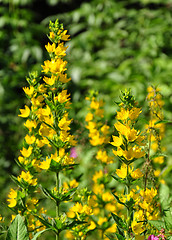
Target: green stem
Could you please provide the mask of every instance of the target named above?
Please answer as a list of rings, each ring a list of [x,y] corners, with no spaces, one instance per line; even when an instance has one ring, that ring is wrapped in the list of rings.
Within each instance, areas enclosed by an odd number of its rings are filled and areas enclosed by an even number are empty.
[[[59,194],[60,186],[60,181],[59,176],[59,172],[57,172],[56,175],[56,189]],[[60,218],[59,217],[60,212],[58,211],[60,210],[59,207],[60,204],[58,203],[56,203],[56,219]],[[57,240],[61,239],[59,237],[59,230],[58,233],[56,235],[56,240]]]
[[[131,215],[129,210],[127,207],[127,225],[128,229],[127,234],[127,240],[130,239],[129,229],[130,225],[130,221],[131,223],[130,219],[130,215]],[[130,193],[130,187],[129,172],[129,166],[127,163],[127,186],[126,184],[127,190],[127,195],[131,194]]]

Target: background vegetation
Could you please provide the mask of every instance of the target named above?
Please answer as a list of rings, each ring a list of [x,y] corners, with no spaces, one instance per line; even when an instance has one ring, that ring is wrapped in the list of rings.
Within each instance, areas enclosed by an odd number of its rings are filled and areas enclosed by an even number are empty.
[[[141,107],[142,106],[147,113],[146,103],[147,87],[151,85],[159,86],[164,99],[164,118],[171,120],[172,97],[172,0],[96,0],[86,1],[64,0],[0,0],[0,76],[0,164],[1,170],[0,181],[1,201],[5,201],[9,180],[9,174],[14,174],[18,172],[17,166],[14,160],[17,156],[24,133],[22,125],[22,119],[18,118],[19,110],[27,101],[22,89],[26,84],[25,78],[30,70],[41,70],[40,66],[47,57],[44,46],[47,42],[46,34],[48,30],[49,19],[53,21],[58,18],[68,30],[72,40],[70,41],[67,55],[68,67],[68,74],[73,78],[68,91],[72,93],[73,107],[71,114],[75,121],[76,128],[80,127],[76,121],[83,121],[87,106],[82,107],[85,95],[89,90],[93,89],[99,92],[106,105],[106,117],[110,126],[113,126],[115,108],[114,101],[117,101],[120,91],[130,87]],[[171,145],[172,130],[170,123],[166,127],[166,136],[163,143],[166,147],[168,155],[167,167],[170,172],[172,150]],[[170,179],[166,181],[170,185]],[[146,115],[142,117],[146,119]]]

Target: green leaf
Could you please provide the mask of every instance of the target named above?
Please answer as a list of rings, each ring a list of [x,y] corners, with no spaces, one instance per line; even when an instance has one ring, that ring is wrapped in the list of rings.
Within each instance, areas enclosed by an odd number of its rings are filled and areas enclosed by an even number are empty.
[[[133,209],[133,207],[135,203],[135,202],[133,198],[130,199],[130,200],[125,203],[125,206],[129,209]]]
[[[117,235],[124,237],[125,239],[125,235],[123,229],[121,229],[121,228],[117,226],[117,227],[119,234]]]
[[[127,228],[125,222],[119,217],[115,214],[113,213],[111,213],[112,216],[116,223],[117,223],[118,227],[119,227],[126,230]]]
[[[111,175],[115,180],[121,183],[125,183],[127,181],[122,180],[119,178],[113,175]]]
[[[80,224],[84,224],[88,222],[82,221],[76,220],[78,221],[74,221],[66,225],[66,229],[71,229],[76,226]]]
[[[108,235],[110,234],[104,236],[108,237],[110,240],[114,240],[116,236],[117,235],[112,234]]]
[[[117,233],[116,232],[116,236],[118,240],[125,240],[125,238],[121,235]]]
[[[172,208],[167,209],[169,210],[164,210],[164,215],[165,213],[164,219],[167,230],[168,230],[172,229]]]
[[[48,231],[52,229],[48,228],[46,229],[45,229],[36,233],[32,239],[32,240],[36,240],[40,235],[46,231]]]
[[[148,222],[160,231],[163,227],[165,230],[166,227],[164,222],[160,220],[149,220]]]
[[[44,189],[41,185],[41,189],[45,196],[49,198],[50,199],[52,199],[56,201],[56,198],[54,194],[49,190],[45,188]]]
[[[40,222],[45,226],[55,232],[56,232],[56,230],[48,221],[48,219],[47,221],[44,217],[44,219],[39,217],[40,216],[34,215],[37,219],[39,219]]]
[[[168,186],[163,184],[161,184],[160,188],[160,192],[159,194],[160,198],[160,202],[162,206],[162,208],[163,210],[167,208],[168,208],[169,204],[169,197],[170,191]]]
[[[166,120],[163,120],[155,122],[155,124],[153,125],[162,124],[160,123],[171,124],[172,122],[172,121]]]
[[[29,240],[29,237],[26,226],[24,222],[22,217],[18,214],[12,222],[7,232],[7,235],[6,240]]]
[[[55,202],[59,203],[65,201],[70,200],[71,196],[73,195],[77,188],[73,188],[68,191],[69,192],[63,193],[57,193],[56,195],[51,192],[51,191],[46,188],[43,188],[41,185],[41,188],[46,197],[47,197],[54,200]]]
[[[113,193],[112,193],[116,199],[118,203],[119,203],[125,206],[125,203],[121,202],[118,196]]]

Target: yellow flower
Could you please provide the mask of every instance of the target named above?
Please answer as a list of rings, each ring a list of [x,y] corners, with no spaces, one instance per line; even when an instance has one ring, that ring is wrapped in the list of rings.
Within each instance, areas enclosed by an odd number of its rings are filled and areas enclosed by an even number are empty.
[[[123,164],[120,169],[116,169],[116,173],[119,177],[123,179],[126,178],[127,174],[127,165],[125,164]]]
[[[29,144],[30,145],[34,143],[36,139],[35,136],[29,136],[28,133],[25,137],[25,139],[28,145]]]
[[[30,115],[30,111],[29,107],[25,105],[25,109],[20,109],[21,114],[17,115],[24,118],[26,118]]]
[[[50,53],[55,51],[55,48],[56,46],[54,42],[52,45],[48,42],[47,46],[46,44],[45,46],[46,50]]]
[[[127,125],[125,125],[119,122],[118,122],[114,124],[115,127],[119,133],[126,137],[129,142],[132,142],[136,140],[138,136],[137,131],[133,128],[134,129],[129,129],[131,128]]]
[[[117,224],[115,222],[112,226],[107,229],[106,230],[107,233],[112,233],[116,232],[117,226]]]
[[[94,179],[92,180],[96,183],[98,179],[102,178],[104,175],[102,170],[98,171],[96,171],[92,179]]]
[[[107,135],[109,133],[109,129],[110,127],[106,125],[103,125],[101,128],[101,132],[105,135]]]
[[[29,89],[29,87],[24,87],[23,89],[25,93],[29,96],[33,96],[32,95],[34,91],[34,87],[32,86],[31,85]]]
[[[135,179],[141,178],[143,175],[143,173],[139,170],[141,169],[136,169],[135,171],[131,172],[131,177]]]
[[[142,112],[141,108],[137,108],[133,107],[130,111],[129,113],[129,117],[132,121],[133,120],[137,118],[138,118],[139,114]]]
[[[90,130],[88,131],[92,131],[94,128],[95,130],[96,124],[95,122],[89,121],[87,126],[85,127],[88,129]]]
[[[67,211],[67,217],[70,218],[74,218],[75,216],[75,212],[70,209],[68,213]]]
[[[50,38],[53,39],[54,39],[55,35],[54,32],[50,32]]]
[[[71,122],[71,120],[68,120],[68,113],[65,113],[63,117],[59,122],[58,125],[61,130],[66,131],[70,130],[70,127],[69,126]]]
[[[43,81],[47,84],[51,86],[54,84],[57,78],[55,75],[52,75],[51,78],[49,78],[45,76],[44,75]]]
[[[156,163],[163,164],[164,162],[164,156],[157,156],[159,157],[156,157],[152,160]]]
[[[29,185],[33,185],[33,186],[37,185],[37,179],[33,179],[33,176],[29,173],[31,172],[26,172],[22,171],[20,175],[20,176],[17,177],[18,181],[21,182],[23,180],[29,184]]]
[[[111,163],[114,161],[112,161],[112,157],[110,157],[108,156],[106,151],[104,150],[100,150],[102,149],[98,150],[96,157],[96,159],[102,161],[104,163],[108,163],[106,164]]]
[[[65,30],[60,34],[61,40],[65,41],[69,41],[70,39],[69,40],[70,35],[66,35],[67,31],[68,30]]]
[[[104,185],[102,184],[94,184],[92,188],[92,190],[95,194],[99,195],[98,194],[102,195],[104,191]],[[99,211],[100,211],[100,210],[99,209]]]
[[[90,221],[89,223],[90,225],[88,227],[89,230],[92,230],[96,228],[96,225],[94,221]]]
[[[28,157],[31,155],[33,147],[29,146],[29,148],[27,149],[23,147],[22,151],[21,149],[20,151],[23,156],[27,158]]]
[[[42,162],[41,162],[39,167],[42,169],[47,170],[50,168],[51,158],[48,158],[46,155],[46,160]]]
[[[40,84],[38,88],[38,91],[41,93],[45,93],[47,89],[44,85],[45,84]]]
[[[67,74],[65,74],[59,73],[59,81],[63,83],[66,83],[70,81],[71,79],[72,78],[67,78]]]
[[[93,118],[93,114],[89,112],[90,113],[87,113],[85,120],[86,121],[88,122],[92,120]]]
[[[103,101],[102,100],[100,101],[96,101],[93,97],[91,104],[90,103],[90,108],[97,110],[98,109],[103,106]]]
[[[143,232],[143,228],[141,227],[143,227],[143,223],[142,222],[138,222],[135,220],[133,220],[131,225],[133,232],[137,235],[142,233]]]
[[[57,60],[53,59],[50,61],[48,60],[44,61],[44,65],[42,65],[43,70],[42,71],[46,73],[50,72],[54,74],[58,74],[65,71],[66,69],[65,67],[67,63],[67,61],[64,61],[60,58],[56,59]]]
[[[117,204],[112,203],[108,203],[105,205],[105,209],[110,212],[115,212],[117,210],[116,205]]]
[[[6,200],[9,202],[8,206],[11,207],[11,208],[16,206],[17,202],[16,197],[17,199],[17,191],[15,191],[15,190],[11,188],[9,193],[8,196],[9,199]]]
[[[129,110],[128,109],[126,110],[123,108],[121,108],[119,113],[118,111],[117,114],[116,118],[119,120],[126,120],[129,116]]]
[[[64,43],[62,42],[63,43],[59,43],[57,48],[55,50],[55,54],[58,56],[65,56],[66,54],[66,49],[69,47],[64,47]]]
[[[62,90],[62,92],[58,94],[58,96],[53,99],[60,101],[58,102],[63,103],[64,103],[70,100],[70,98],[67,98],[71,95],[69,94],[67,94],[67,90]]]
[[[73,180],[69,182],[70,187],[73,188],[77,187],[79,184],[76,180],[77,179],[73,179]]]
[[[30,120],[27,120],[25,124],[24,122],[24,126],[28,128],[30,132],[32,129],[32,128],[36,128],[37,126],[37,124],[35,120],[34,121]]]
[[[113,200],[114,199],[113,195],[109,192],[106,192],[102,194],[102,200],[106,202],[109,202]]]
[[[105,139],[104,137],[100,137],[100,135],[98,131],[97,131],[91,135],[88,135],[92,138],[89,140],[92,146],[102,145],[104,143]]]
[[[99,217],[99,219],[97,223],[99,224],[97,225],[102,225],[104,223],[108,221],[109,220],[105,217]]]
[[[112,136],[113,140],[114,141],[109,143],[113,145],[113,146],[120,147],[123,143],[122,136],[120,135],[119,137],[115,136]]]

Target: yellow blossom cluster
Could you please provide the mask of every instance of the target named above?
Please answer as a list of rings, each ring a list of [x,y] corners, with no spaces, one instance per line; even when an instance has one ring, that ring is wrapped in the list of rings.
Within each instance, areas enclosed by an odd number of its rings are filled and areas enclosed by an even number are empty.
[[[146,186],[146,181],[144,178],[145,184],[144,189],[138,185],[134,189],[133,183],[138,182],[143,177],[145,173],[143,169],[137,168],[135,169],[137,159],[141,158],[145,156],[145,136],[139,131],[134,128],[138,117],[141,112],[141,109],[136,107],[136,104],[133,100],[132,104],[128,104],[124,103],[120,104],[121,109],[117,113],[116,117],[117,121],[114,125],[118,135],[112,136],[113,141],[109,143],[116,148],[113,152],[115,156],[117,156],[121,163],[120,168],[116,169],[114,178],[119,182],[125,184],[125,189],[124,193],[120,193],[119,191],[113,194],[116,196],[118,203],[124,206],[127,211],[128,212],[124,212],[119,216],[126,220],[124,224],[127,230],[126,233],[126,238],[133,234],[137,239],[148,227],[148,220],[157,220],[159,212],[157,202],[157,190],[152,187],[151,189]],[[131,219],[131,213],[134,213],[133,217]],[[126,96],[129,97],[130,93]]]
[[[89,141],[93,148],[94,146],[96,150],[95,158],[96,162],[96,167],[101,169],[97,171],[93,171],[92,176],[92,188],[91,186],[92,193],[89,201],[91,205],[93,213],[93,217],[90,217],[92,228],[94,225],[97,236],[102,237],[103,235],[103,239],[109,239],[105,236],[108,234],[116,231],[116,224],[109,220],[111,217],[111,212],[115,212],[122,208],[117,206],[120,205],[116,201],[107,185],[109,183],[110,179],[108,175],[108,170],[107,166],[113,162],[112,157],[110,156],[106,147],[110,140],[110,130],[108,126],[103,119],[104,117],[104,104],[102,100],[99,100],[95,93],[89,97],[86,97],[86,100],[90,101],[89,105],[88,112],[85,118],[86,123],[86,127],[89,131]]]
[[[135,129],[134,129],[133,125],[135,121],[141,112],[140,108],[133,107],[131,110],[127,109],[126,109],[122,107],[119,112],[117,112],[116,120],[117,119],[118,120],[114,125],[118,133],[118,136],[112,136],[113,140],[111,144],[116,147],[116,150],[113,149],[113,153],[126,163],[129,161],[137,159],[142,157],[146,154],[145,153],[142,148],[143,144],[144,136],[142,136],[140,132]]]
[[[150,142],[150,147],[153,155],[156,155],[153,159],[153,161],[154,165],[158,166],[159,164],[159,167],[154,170],[154,175],[155,177],[159,177],[161,173],[162,165],[165,161],[165,157],[161,155],[157,156],[156,154],[160,154],[162,150],[164,153],[165,149],[166,148],[161,146],[161,142],[164,137],[165,131],[165,125],[163,122],[163,115],[162,108],[164,104],[163,99],[162,101],[162,96],[159,91],[159,89],[151,86],[149,86],[147,90],[148,92],[147,98],[149,107],[150,109],[150,120],[148,125],[146,125],[148,136],[149,134]],[[161,182],[164,183],[164,179],[161,179]]]
[[[70,107],[70,96],[65,88],[66,83],[72,79],[67,77],[66,70],[67,61],[63,59],[65,57],[67,48],[64,44],[64,41],[69,41],[69,36],[61,24],[58,30],[58,22],[56,22],[53,28],[52,22],[50,28],[50,32],[49,39],[53,42],[47,44],[45,47],[50,56],[50,60],[46,60],[42,66],[42,71],[45,75],[41,78],[39,77],[37,72],[30,73],[27,82],[29,83],[29,87],[24,87],[23,89],[30,103],[30,106],[25,105],[23,109],[19,109],[21,114],[17,115],[27,120],[23,123],[27,130],[27,133],[23,143],[23,147],[20,151],[21,155],[18,157],[18,161],[21,167],[24,169],[19,176],[15,179],[21,190],[17,190],[11,189],[8,197],[9,207],[14,208],[17,212],[25,205],[25,209],[22,213],[26,218],[28,225],[28,229],[32,232],[42,228],[42,223],[33,215],[37,214],[39,216],[46,211],[44,209],[38,210],[39,201],[38,194],[38,175],[43,171],[51,171],[56,173],[66,168],[69,168],[74,165],[74,158],[70,156],[69,150],[71,147],[77,145],[73,135],[70,134],[70,125],[72,121],[69,117],[68,110]]]
[[[108,143],[109,139],[108,135],[109,133],[109,127],[107,124],[103,124],[101,120],[104,116],[103,102],[102,100],[98,100],[94,97],[92,97],[91,100],[90,106],[90,110],[86,116],[85,120],[87,123],[86,127],[89,131],[89,140],[92,146],[96,146]],[[90,100],[89,96],[85,99]]]

